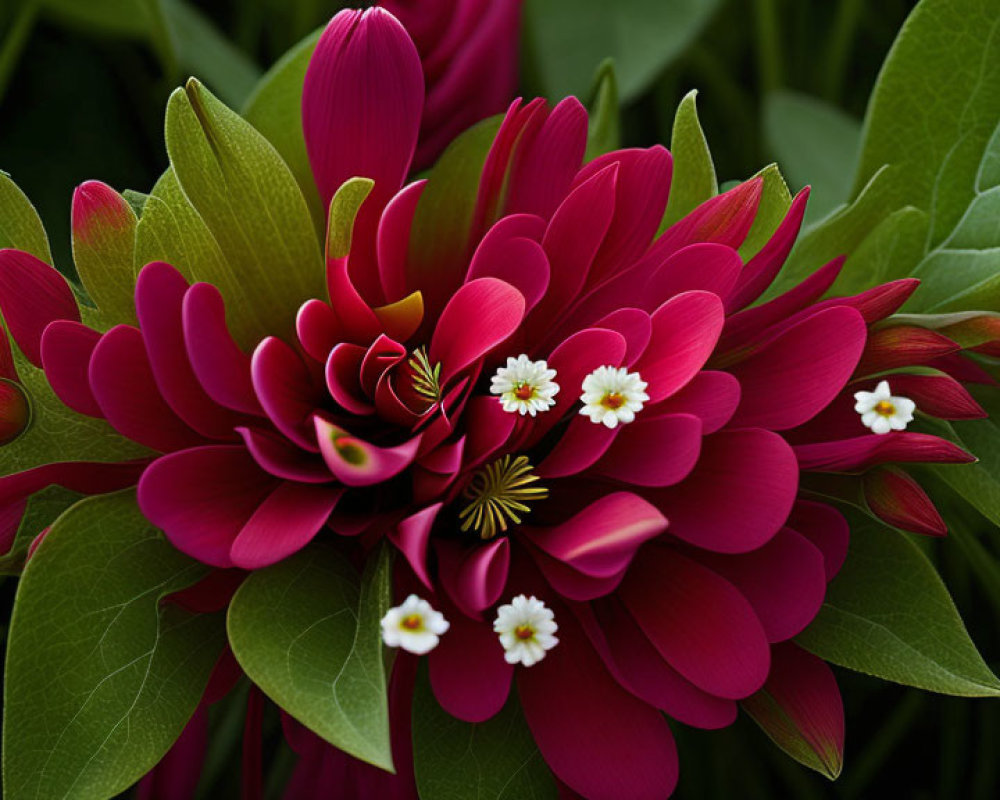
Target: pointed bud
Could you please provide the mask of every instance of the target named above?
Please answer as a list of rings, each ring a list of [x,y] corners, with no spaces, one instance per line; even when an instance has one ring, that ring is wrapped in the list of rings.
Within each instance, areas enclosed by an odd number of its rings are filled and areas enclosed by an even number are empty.
[[[943,419],[953,420],[986,418],[987,413],[960,383],[950,376],[944,374],[934,375],[894,374],[889,377],[894,392],[912,399],[921,413]]]
[[[860,361],[855,372],[855,376],[863,376],[907,366],[923,365],[935,359],[957,351],[961,348],[957,343],[939,333],[916,326],[900,325],[874,331],[870,334]]]
[[[0,379],[0,446],[8,444],[16,439],[27,428],[30,421],[30,405],[26,394],[19,384],[6,379]]]
[[[887,524],[907,531],[934,536],[944,536],[947,532],[947,527],[931,500],[916,480],[898,467],[884,466],[867,472],[863,477],[863,489],[865,500],[872,512]]]

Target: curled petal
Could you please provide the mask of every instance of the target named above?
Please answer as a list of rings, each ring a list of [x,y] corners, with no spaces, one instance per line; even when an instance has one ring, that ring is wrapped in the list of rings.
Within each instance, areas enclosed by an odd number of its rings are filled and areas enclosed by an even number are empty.
[[[430,533],[442,504],[438,503],[427,507],[412,515],[403,519],[389,532],[388,537],[404,555],[416,575],[430,591],[434,589],[428,570],[427,556]]]
[[[349,486],[366,486],[385,481],[397,475],[412,463],[418,452],[421,436],[417,436],[398,446],[387,448],[379,447],[352,435],[349,432],[315,415],[313,421],[320,452],[331,471],[340,481]]]
[[[254,390],[261,406],[278,430],[303,449],[314,452],[319,450],[313,435],[312,414],[322,403],[322,395],[313,381],[312,376],[298,354],[282,340],[275,337],[269,337],[260,343],[254,353],[251,365]]]

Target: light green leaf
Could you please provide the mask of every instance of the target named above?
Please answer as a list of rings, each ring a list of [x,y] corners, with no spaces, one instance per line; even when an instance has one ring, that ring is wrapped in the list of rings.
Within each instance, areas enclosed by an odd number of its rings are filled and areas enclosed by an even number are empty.
[[[976,697],[1000,696],[1000,682],[987,666],[973,644],[942,581],[928,559],[907,535],[890,529],[852,513],[850,550],[845,565],[829,587],[826,600],[816,620],[796,639],[800,645],[829,662],[895,682],[945,694]]]
[[[763,128],[765,141],[791,184],[798,189],[810,184],[812,188],[807,208],[806,223],[821,219],[848,200],[860,142],[860,123],[837,108],[815,97],[790,91],[777,91],[765,96],[763,107]]]
[[[6,663],[3,770],[5,798],[80,798],[111,797],[126,789],[159,761],[181,732],[196,707],[225,640],[221,615],[194,615],[160,601],[166,595],[193,584],[208,570],[175,550],[140,514],[133,491],[87,499],[70,508],[55,524],[26,567],[15,600]]]
[[[588,139],[585,158],[588,162],[601,155],[619,148],[620,137],[620,114],[618,92],[614,61],[606,58],[598,68],[590,94]]]
[[[272,145],[257,131],[192,78],[184,89],[173,92],[167,107],[166,136],[168,154],[182,190],[215,238],[231,267],[218,275],[204,277],[218,287],[227,300],[234,336],[242,345],[252,344],[267,335],[289,335],[293,330],[295,313],[304,301],[325,295],[325,272],[316,234],[306,203],[292,174]]]
[[[718,193],[716,174],[710,150],[698,117],[696,102],[697,90],[692,90],[682,100],[677,109],[673,124],[670,149],[673,157],[673,172],[668,203],[661,226],[661,232],[700,205]]]
[[[228,624],[230,642],[237,659],[250,678],[283,709],[333,745],[358,758],[392,771],[385,670],[383,666],[380,621],[391,603],[391,568],[388,549],[373,557],[360,581],[353,567],[331,547],[316,545],[278,564],[251,574],[236,593],[230,606]]]
[[[316,31],[287,52],[259,81],[243,108],[243,117],[271,142],[294,175],[308,204],[319,236],[324,234],[325,223],[324,208],[317,189],[308,157],[303,134],[301,104],[305,74],[321,31]]]
[[[415,775],[420,800],[553,800],[559,795],[555,782],[526,725],[514,689],[504,708],[495,716],[484,723],[470,724],[453,717],[440,707],[432,692],[426,669],[421,669],[414,695],[412,719]]]
[[[718,6],[717,0],[676,0],[666,3],[661,0],[619,0],[615,2],[600,0],[527,0],[524,8],[526,39],[530,61],[537,67],[544,94],[554,100],[568,95],[585,96],[588,77],[607,56],[615,60],[622,103],[630,102],[643,92],[662,70],[676,58],[698,35]]]
[[[30,253],[46,263],[52,264],[52,258],[48,240],[44,227],[32,204],[7,173],[0,171],[0,249],[11,248],[19,249]]]
[[[338,189],[331,200],[326,247],[327,259],[338,259],[346,257],[350,252],[354,223],[360,208],[369,195],[374,186],[374,181],[368,178],[356,177],[344,182]]]
[[[777,165],[772,163],[760,171],[753,177],[762,177],[764,182],[759,207],[752,226],[744,242],[739,249],[740,256],[746,262],[761,250],[787,214],[792,199],[787,185]]]

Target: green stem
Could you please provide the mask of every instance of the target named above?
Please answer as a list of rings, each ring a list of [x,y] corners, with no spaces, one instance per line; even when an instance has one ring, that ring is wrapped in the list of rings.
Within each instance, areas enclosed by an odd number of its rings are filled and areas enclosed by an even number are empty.
[[[25,0],[12,25],[7,35],[0,46],[0,100],[1,102],[11,78],[32,31],[39,12],[39,5],[38,0]]]
[[[824,96],[832,102],[837,102],[840,98],[846,76],[847,63],[854,40],[854,35],[864,7],[864,0],[840,0],[828,43],[826,56],[823,60],[825,77],[823,89]]]
[[[758,73],[762,92],[772,92],[782,85],[781,43],[776,0],[756,0],[755,7]]]

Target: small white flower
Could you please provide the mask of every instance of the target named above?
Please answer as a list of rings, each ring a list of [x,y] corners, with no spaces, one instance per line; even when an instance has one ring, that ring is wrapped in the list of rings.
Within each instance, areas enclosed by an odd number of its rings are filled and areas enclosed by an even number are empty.
[[[556,646],[559,640],[553,635],[558,629],[553,613],[544,603],[533,596],[529,598],[522,594],[513,598],[510,604],[499,606],[493,628],[505,650],[505,660],[511,664],[520,663],[527,667],[534,665],[545,657],[546,651]]]
[[[546,411],[555,404],[554,396],[559,392],[559,385],[553,381],[557,371],[549,368],[545,360],[533,361],[524,353],[516,358],[508,357],[506,367],[500,367],[492,378],[490,390],[492,394],[498,395],[504,410],[511,413],[528,414],[534,417],[537,413]]]
[[[390,609],[381,620],[383,642],[389,647],[399,647],[414,654],[425,654],[438,645],[440,636],[446,632],[450,626],[441,613],[437,611],[425,600],[412,593],[401,605]]]
[[[884,434],[892,430],[904,430],[912,420],[916,406],[914,402],[908,398],[892,396],[888,382],[884,380],[879,382],[874,392],[862,391],[855,393],[856,404],[855,409],[861,416],[862,423],[876,434]]]
[[[579,414],[588,416],[593,423],[602,423],[609,428],[615,428],[618,424],[632,422],[650,396],[645,391],[648,385],[637,372],[630,373],[623,367],[602,366],[590,373],[583,381],[581,399],[584,405]]]

